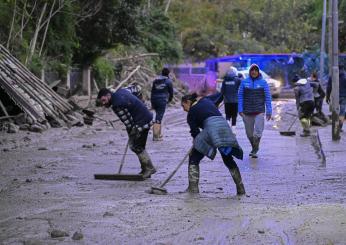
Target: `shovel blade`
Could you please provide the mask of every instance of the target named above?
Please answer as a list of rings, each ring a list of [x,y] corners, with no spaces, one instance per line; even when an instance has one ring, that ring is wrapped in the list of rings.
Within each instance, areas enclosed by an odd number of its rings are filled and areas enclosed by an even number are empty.
[[[281,130],[280,135],[287,136],[292,136],[296,135],[296,132],[294,131],[282,131]]]
[[[94,174],[94,178],[96,179],[103,180],[119,180],[136,181],[143,181],[145,180],[142,175],[138,174]]]
[[[167,194],[167,190],[165,188],[157,187],[152,186],[150,190],[149,191],[150,194],[162,195],[166,195]]]

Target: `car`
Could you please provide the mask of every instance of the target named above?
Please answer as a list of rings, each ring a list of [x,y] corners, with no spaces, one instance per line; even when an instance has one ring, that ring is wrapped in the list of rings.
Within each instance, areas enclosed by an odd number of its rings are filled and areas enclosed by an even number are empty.
[[[269,86],[271,94],[273,98],[277,98],[280,96],[282,83],[278,80],[271,78],[268,74],[261,70],[260,69],[260,73],[262,76],[267,82]],[[244,79],[248,77],[249,75],[249,68],[247,69],[238,69],[238,76],[240,76]]]

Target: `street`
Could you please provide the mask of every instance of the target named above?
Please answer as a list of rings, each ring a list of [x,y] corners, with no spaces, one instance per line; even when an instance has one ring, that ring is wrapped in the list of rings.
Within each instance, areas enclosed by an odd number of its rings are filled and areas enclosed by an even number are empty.
[[[298,119],[291,130],[296,130],[296,136],[282,136],[278,132],[287,130],[296,113],[294,99],[281,99],[273,101],[273,120],[266,123],[258,160],[248,157],[251,147],[246,137],[244,127],[240,117],[238,117],[237,138],[244,151],[244,161],[236,160],[241,172],[247,195],[242,197],[237,197],[234,183],[220,156],[213,161],[204,158],[201,165],[200,195],[181,193],[188,186],[186,162],[165,187],[168,191],[168,195],[155,195],[147,193],[151,186],[157,185],[166,178],[186,154],[192,143],[185,112],[179,107],[169,107],[164,119],[164,141],[153,142],[151,132],[148,139],[147,149],[158,171],[148,180],[139,182],[94,180],[93,174],[98,173],[112,174],[117,172],[127,141],[127,135],[123,124],[119,121],[115,123],[116,130],[97,119],[92,126],[65,128],[53,128],[42,133],[29,133],[24,131],[14,134],[0,133],[0,174],[0,244],[283,244],[346,244],[346,169],[345,160],[346,132],[341,133],[342,138],[338,143],[331,140],[331,126],[314,128],[312,136],[303,138],[299,136],[301,129]],[[129,150],[126,156],[123,172],[137,174],[140,170],[140,166],[134,153]],[[115,120],[117,116],[109,109],[98,109],[98,117]]]

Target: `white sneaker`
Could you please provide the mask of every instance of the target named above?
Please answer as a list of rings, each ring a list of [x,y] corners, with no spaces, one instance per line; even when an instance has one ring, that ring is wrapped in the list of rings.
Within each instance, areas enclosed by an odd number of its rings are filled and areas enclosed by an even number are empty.
[[[236,126],[231,126],[232,131],[236,136]]]

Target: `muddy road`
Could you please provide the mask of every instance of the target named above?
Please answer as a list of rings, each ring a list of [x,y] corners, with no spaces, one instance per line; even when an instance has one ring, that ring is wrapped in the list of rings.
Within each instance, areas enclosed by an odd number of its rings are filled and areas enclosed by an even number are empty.
[[[166,186],[169,195],[162,196],[145,193],[152,185],[156,185],[166,178],[188,151],[192,142],[185,119],[187,115],[178,107],[170,107],[165,115],[164,142],[153,142],[151,133],[148,140],[147,149],[158,171],[151,179],[140,182],[94,180],[93,173],[116,173],[118,169],[127,141],[127,135],[123,125],[119,122],[115,123],[116,130],[101,121],[95,121],[93,126],[51,129],[41,134],[22,131],[16,134],[0,133],[0,244],[346,244],[346,189],[345,140],[333,144],[330,139],[330,127],[317,129],[327,161],[323,162],[316,136],[304,138],[280,136],[278,130],[286,130],[296,113],[293,100],[278,100],[274,102],[274,120],[267,122],[258,159],[249,158],[250,145],[247,140],[242,122],[238,117],[237,138],[245,153],[244,161],[237,161],[247,193],[246,197],[238,198],[231,176],[218,155],[214,161],[204,159],[201,164],[200,194],[192,196],[181,192],[187,188],[187,164],[183,165],[172,180]],[[138,173],[140,169],[138,160],[132,152],[127,152],[123,173]],[[100,110],[98,115],[108,119],[116,119],[115,115],[110,110]],[[297,121],[292,129],[300,129]]]

